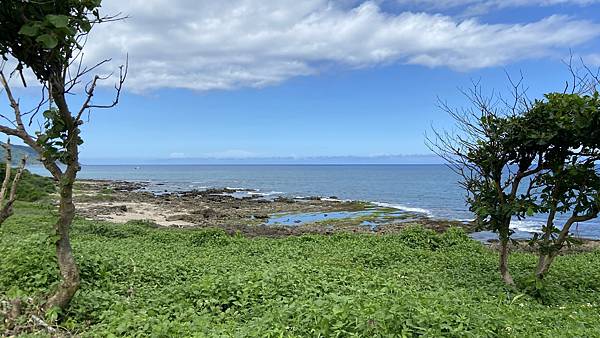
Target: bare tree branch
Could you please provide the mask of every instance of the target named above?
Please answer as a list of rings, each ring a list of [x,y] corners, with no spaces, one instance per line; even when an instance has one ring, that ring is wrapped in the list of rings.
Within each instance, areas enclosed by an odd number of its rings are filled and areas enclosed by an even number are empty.
[[[76,123],[82,123],[81,119],[84,112],[87,110],[95,108],[102,109],[106,109],[114,107],[119,103],[121,92],[128,73],[129,62],[128,61],[128,57],[127,55],[125,65],[121,65],[119,68],[119,76],[118,81],[114,88],[115,88],[115,93],[114,100],[109,104],[104,105],[98,104],[93,104],[92,101],[98,81],[104,80],[110,77],[103,78],[97,75],[90,82],[86,87],[86,98],[75,118]]]

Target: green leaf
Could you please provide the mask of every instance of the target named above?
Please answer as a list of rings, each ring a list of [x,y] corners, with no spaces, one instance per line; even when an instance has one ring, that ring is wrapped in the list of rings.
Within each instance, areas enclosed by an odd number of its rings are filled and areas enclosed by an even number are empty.
[[[52,49],[56,47],[58,43],[58,40],[52,35],[48,34],[44,34],[39,36],[36,38],[36,41],[42,43],[45,48],[48,49]]]
[[[92,27],[89,21],[85,19],[83,20],[82,20],[80,25],[81,29],[85,32],[89,32],[90,31]]]
[[[527,210],[526,214],[530,217],[534,215],[535,212],[534,211],[532,207],[529,207]]]
[[[39,26],[35,25],[25,25],[23,26],[22,26],[18,33],[19,34],[32,37],[38,35],[39,31]]]
[[[65,15],[47,15],[46,18],[54,27],[59,28],[64,28],[68,26],[69,20],[67,16]]]

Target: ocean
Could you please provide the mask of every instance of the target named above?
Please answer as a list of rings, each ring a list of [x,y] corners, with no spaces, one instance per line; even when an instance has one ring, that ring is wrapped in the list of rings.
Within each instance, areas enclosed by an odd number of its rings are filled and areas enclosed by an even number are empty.
[[[335,197],[340,199],[361,200],[374,202],[406,211],[416,212],[433,218],[459,220],[469,220],[474,218],[465,203],[465,192],[458,184],[459,177],[444,165],[407,165],[400,165],[84,165],[78,177],[86,179],[110,179],[148,182],[150,190],[157,192],[176,191],[211,188],[233,188],[256,189],[256,194],[273,196],[278,195],[294,197],[309,196]],[[516,232],[517,238],[527,238],[540,229],[543,221],[543,217],[532,217],[525,220],[514,220],[511,226]],[[600,239],[600,221],[596,219],[573,227],[572,231],[578,236],[588,238]],[[476,239],[484,240],[495,238],[494,234],[487,232],[473,234]],[[48,175],[42,167],[30,167],[31,172]]]

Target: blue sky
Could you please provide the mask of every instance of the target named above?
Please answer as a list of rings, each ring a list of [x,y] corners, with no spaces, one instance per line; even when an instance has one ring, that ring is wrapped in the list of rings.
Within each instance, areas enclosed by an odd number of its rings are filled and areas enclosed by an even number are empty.
[[[592,66],[600,65],[600,2],[591,0],[506,0],[456,0],[336,1],[312,0],[304,2],[236,0],[220,6],[207,1],[150,1],[140,8],[135,0],[124,5],[117,0],[104,0],[106,11],[129,13],[131,19],[99,28],[88,44],[89,60],[114,56],[113,69],[127,52],[130,58],[131,72],[119,106],[113,109],[93,112],[84,128],[85,144],[81,150],[84,163],[198,162],[200,158],[233,159],[248,163],[252,158],[353,156],[373,158],[384,155],[428,154],[423,135],[432,125],[447,129],[452,121],[436,105],[438,96],[455,106],[468,104],[457,90],[480,78],[486,89],[507,89],[506,72],[516,77],[522,70],[530,97],[539,97],[545,92],[561,90],[568,75],[561,61],[569,56],[569,50]],[[101,87],[97,100],[110,100],[110,86]],[[31,104],[36,94],[30,90],[21,92],[23,102]],[[383,161],[402,162],[401,158],[389,158]],[[413,157],[406,161],[422,161]]]

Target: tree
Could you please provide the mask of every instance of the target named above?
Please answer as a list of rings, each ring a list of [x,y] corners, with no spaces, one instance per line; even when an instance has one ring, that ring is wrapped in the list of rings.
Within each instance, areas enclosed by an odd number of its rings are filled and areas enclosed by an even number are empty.
[[[510,227],[512,218],[522,214],[532,202],[529,196],[519,194],[522,181],[541,170],[542,163],[535,164],[536,154],[528,153],[528,149],[520,149],[515,133],[520,128],[516,122],[518,116],[529,107],[520,82],[513,84],[513,97],[510,102],[495,94],[488,96],[484,95],[479,83],[473,83],[473,88],[462,92],[472,103],[472,107],[465,109],[453,109],[442,101],[439,106],[455,120],[457,132],[440,131],[434,130],[434,138],[427,137],[427,143],[430,149],[446,160],[448,164],[461,178],[461,185],[467,190],[467,204],[476,217],[475,223],[481,228],[498,233],[500,242],[499,268],[502,279],[508,285],[515,285],[508,266],[509,246],[513,232]]]
[[[546,275],[553,261],[563,247],[574,242],[569,232],[574,224],[591,220],[597,217],[600,211],[600,170],[595,166],[600,159],[600,100],[598,91],[588,94],[566,93],[553,93],[545,95],[545,99],[537,101],[519,120],[521,143],[532,152],[538,153],[539,161],[544,163],[545,168],[533,177],[530,191],[534,203],[530,206],[529,213],[543,213],[547,215],[542,235],[535,234],[531,241],[531,245],[536,245],[539,255],[538,263],[535,273],[536,278],[541,279]],[[564,215],[561,227],[556,226],[560,213]]]
[[[0,191],[0,226],[11,216],[13,215],[13,207],[16,197],[17,187],[25,167],[27,159],[25,156],[21,158],[20,164],[12,178],[12,182],[11,184],[12,162],[12,151],[10,141],[9,139],[7,142],[0,145],[5,149],[5,176]],[[10,184],[10,190],[8,189]]]
[[[553,260],[564,246],[573,242],[569,232],[573,224],[590,220],[597,217],[600,210],[600,172],[596,166],[600,158],[600,103],[596,85],[598,77],[588,70],[588,75],[581,77],[568,63],[574,79],[571,92],[555,93],[546,94],[543,100],[528,101],[520,81],[516,84],[512,82],[512,99],[508,101],[497,95],[484,96],[477,82],[471,90],[464,92],[473,104],[473,109],[455,110],[442,103],[441,107],[455,119],[458,132],[454,133],[434,131],[435,139],[428,138],[428,146],[447,161],[452,169],[462,177],[461,183],[466,189],[469,208],[476,216],[476,224],[482,228],[498,233],[500,241],[500,272],[505,284],[515,285],[508,267],[509,246],[513,232],[510,227],[511,219],[523,219],[538,214],[546,214],[547,223],[542,227],[543,234],[532,237],[531,244],[537,246],[539,257],[535,275],[539,280],[547,273]],[[570,214],[560,228],[556,226],[557,214]]]
[[[80,285],[79,272],[72,250],[69,233],[75,210],[73,199],[73,187],[79,168],[79,147],[83,142],[80,133],[80,126],[84,123],[82,115],[94,108],[110,108],[117,105],[127,73],[127,66],[121,66],[115,90],[115,96],[112,102],[102,105],[92,102],[97,83],[108,78],[96,75],[91,77],[91,73],[110,60],[104,60],[91,67],[84,66],[82,52],[89,33],[94,25],[118,19],[114,16],[99,16],[100,0],[41,0],[35,1],[8,0],[0,2],[0,52],[5,60],[14,59],[17,64],[9,79],[0,70],[0,81],[14,114],[10,117],[1,116],[11,124],[0,126],[0,132],[17,137],[39,154],[41,162],[59,184],[59,216],[54,228],[56,237],[55,246],[61,282],[43,306],[47,309],[54,307],[66,308]],[[26,112],[22,111],[19,102],[14,96],[9,83],[13,75],[19,75],[23,85],[27,85],[22,72],[29,69],[42,86],[42,99],[35,109]],[[83,103],[76,111],[71,111],[67,98],[85,79],[89,79],[84,89]],[[33,121],[47,103],[49,108],[43,111],[41,130],[33,133],[29,130]],[[29,124],[25,124],[23,120],[29,114]]]

